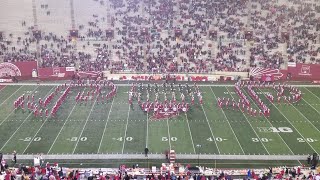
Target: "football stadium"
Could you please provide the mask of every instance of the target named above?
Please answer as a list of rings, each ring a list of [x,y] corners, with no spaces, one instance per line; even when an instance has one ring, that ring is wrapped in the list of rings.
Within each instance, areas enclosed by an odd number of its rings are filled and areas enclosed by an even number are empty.
[[[274,0],[270,1],[256,0],[99,0],[1,0],[0,5],[0,78],[0,179],[48,179],[52,180],[69,179],[164,179],[320,179],[318,164],[320,149],[320,0]]]

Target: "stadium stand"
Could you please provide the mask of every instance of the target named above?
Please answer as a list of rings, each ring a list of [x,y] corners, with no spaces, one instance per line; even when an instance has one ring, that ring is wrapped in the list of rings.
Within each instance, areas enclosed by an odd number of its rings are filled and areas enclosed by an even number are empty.
[[[287,0],[267,1],[252,0],[248,1],[206,1],[184,0],[180,2],[164,0],[154,1],[136,1],[132,0],[112,1],[86,1],[79,3],[72,3],[64,1],[35,1],[21,5],[20,1],[14,0],[3,3],[5,18],[1,18],[1,24],[6,24],[1,30],[5,39],[1,44],[1,52],[4,61],[24,61],[40,57],[43,67],[61,66],[75,66],[79,69],[88,70],[136,71],[141,72],[201,72],[224,71],[247,71],[250,66],[259,67],[282,68],[290,61],[312,63],[319,63],[318,54],[320,50],[319,41],[319,9],[318,0],[302,1]],[[68,32],[73,29],[78,30],[78,38],[71,38]],[[35,38],[35,31],[39,34],[39,38]]]
[[[134,165],[134,167],[130,168],[122,165],[118,168],[97,168],[93,169],[79,168],[80,169],[62,167],[57,163],[50,163],[48,162],[44,163],[40,166],[30,166],[20,165],[19,168],[8,168],[7,162],[3,160],[2,162],[0,178],[3,179],[48,179],[52,180],[69,179],[83,180],[86,179],[98,179],[102,180],[111,179],[117,180],[122,179],[151,179],[155,180],[178,179],[202,179],[236,179],[234,178],[242,179],[297,179],[317,179],[320,177],[319,170],[310,170],[310,169],[298,166],[294,167],[279,167],[260,169],[221,169],[202,167],[197,168],[188,166],[183,167],[175,166],[179,168],[175,171],[172,164],[170,167],[163,163],[161,168],[157,169],[154,167],[150,169],[148,168],[142,168]]]
[[[287,67],[289,62],[313,64],[320,64],[320,0],[272,0],[268,1],[260,0],[166,0],[74,0],[67,1],[61,0],[35,0],[29,1],[12,0],[0,2],[0,62],[14,62],[38,60],[39,67],[74,67],[80,71],[109,71],[113,73],[131,73],[135,72],[156,73],[180,72],[187,73],[210,73],[219,71],[238,72],[248,72],[251,67],[258,67],[278,69],[283,69]],[[110,178],[119,179],[125,174],[130,174],[133,169],[113,170],[112,176],[103,170],[88,171],[81,169],[77,170],[64,168],[60,171],[49,165],[42,169],[29,167],[27,175],[19,169],[7,170],[1,178],[8,179],[9,175],[14,177],[23,176],[26,180],[41,177],[49,179],[60,179],[65,176],[69,179],[80,179],[94,176],[100,179]],[[296,168],[289,173],[280,167],[271,174],[269,170],[254,170],[259,178],[273,177],[279,179],[286,177],[295,177]],[[304,169],[303,174],[298,178],[319,178],[314,171]],[[214,168],[215,177],[225,178],[236,171],[223,172]],[[148,179],[166,179],[174,174],[165,174],[160,177],[153,177],[151,172]],[[186,171],[184,177],[188,176],[192,179],[204,179],[196,177]],[[240,176],[248,176],[249,172],[240,172]],[[249,178],[257,178],[251,171]]]

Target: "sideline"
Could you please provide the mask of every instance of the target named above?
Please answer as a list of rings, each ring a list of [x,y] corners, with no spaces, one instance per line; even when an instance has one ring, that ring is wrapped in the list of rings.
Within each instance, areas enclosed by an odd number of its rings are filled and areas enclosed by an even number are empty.
[[[29,85],[30,86],[38,85],[43,86],[53,86],[64,85],[64,83],[39,83],[41,84],[35,83],[14,83],[10,84],[6,83],[0,83],[0,85],[13,86]],[[197,84],[198,86],[203,87],[234,87],[234,84]],[[308,84],[304,85],[290,84],[290,86],[295,87],[320,87],[320,84]],[[119,86],[123,86],[127,87],[132,85],[131,84],[125,83],[121,83],[117,84],[117,83],[114,85]],[[196,83],[191,81],[187,83],[190,84]],[[187,82],[181,82],[185,84]],[[178,86],[176,83],[174,86]],[[147,81],[143,82],[146,83]],[[131,81],[134,82],[136,81]],[[151,81],[150,83],[152,83]],[[210,83],[209,81],[208,83]]]
[[[199,154],[201,155],[193,154],[177,154],[176,159],[198,159],[227,160],[306,160],[308,155],[216,155],[212,155]],[[134,159],[146,159],[145,154],[53,154],[49,155],[41,155],[41,157],[46,160],[55,159],[77,160],[77,159],[81,160],[112,159],[119,159],[123,160]],[[165,154],[149,154],[148,157],[149,160],[153,159],[158,160],[165,160]],[[40,155],[21,155],[17,154],[17,159],[26,160],[31,160],[35,157],[39,157]],[[12,159],[12,154],[4,154],[3,157],[5,159]]]

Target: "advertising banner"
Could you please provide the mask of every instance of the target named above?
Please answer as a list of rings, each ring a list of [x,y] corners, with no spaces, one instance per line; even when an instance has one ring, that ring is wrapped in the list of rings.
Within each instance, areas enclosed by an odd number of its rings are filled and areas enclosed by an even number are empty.
[[[294,65],[288,66],[287,70],[272,69],[266,68],[259,68],[261,67],[253,68],[251,69],[249,74],[255,78],[256,79],[266,78],[264,77],[267,76],[273,76],[275,81],[276,80],[284,80],[309,81],[313,81],[320,80],[320,65],[318,64],[307,64],[297,63]]]
[[[274,75],[270,74],[265,74],[261,76],[261,81],[268,82],[273,82],[274,80]]]
[[[277,80],[282,79],[284,74],[278,69],[274,69],[258,67],[254,67],[256,68],[251,68],[250,73],[249,71],[249,76],[251,76],[257,79],[264,81],[268,79],[269,80]]]
[[[26,61],[24,62],[14,62],[10,63],[8,62],[0,63],[0,77],[22,77],[27,78],[32,77],[32,71],[37,69],[37,62],[35,61]]]
[[[101,72],[91,71],[79,71],[75,74],[81,78],[88,78],[88,77],[92,78],[96,78],[101,75]]]
[[[70,71],[70,69],[68,69],[68,72],[66,67],[48,67],[46,68],[39,68],[38,70],[38,74],[39,78],[59,79],[68,79],[72,77],[75,73],[74,71]]]
[[[290,79],[295,80],[320,80],[320,65],[318,64],[304,64],[300,63],[295,65],[297,66],[295,67],[288,67],[288,76],[290,76]]]

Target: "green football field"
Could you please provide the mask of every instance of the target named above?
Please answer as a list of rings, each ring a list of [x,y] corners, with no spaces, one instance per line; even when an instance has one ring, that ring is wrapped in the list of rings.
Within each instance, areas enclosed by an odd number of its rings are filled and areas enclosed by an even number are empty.
[[[144,113],[135,101],[132,107],[128,105],[128,93],[130,86],[119,86],[117,94],[113,100],[103,104],[91,100],[87,105],[76,103],[75,98],[78,92],[87,91],[83,88],[74,88],[63,105],[59,110],[56,118],[35,118],[31,112],[19,110],[15,111],[12,103],[23,94],[35,94],[35,99],[44,98],[54,90],[56,86],[52,85],[2,85],[0,92],[0,153],[9,154],[16,150],[18,154],[121,154],[131,154],[142,153],[147,146],[151,154],[162,154],[169,149],[173,149],[179,154],[204,154],[227,155],[305,155],[320,151],[320,87],[298,87],[303,93],[303,98],[300,102],[291,105],[277,104],[271,104],[264,95],[264,91],[270,91],[266,89],[257,91],[259,95],[271,109],[271,117],[267,119],[263,117],[253,117],[238,111],[217,108],[216,97],[222,97],[238,99],[233,86],[200,86],[204,100],[203,106],[197,102],[187,113],[182,113],[176,117],[168,119],[156,120],[152,119],[150,114]],[[49,107],[52,107],[60,95],[56,95]],[[241,89],[249,97],[246,90]],[[154,99],[152,92],[150,99]]]

